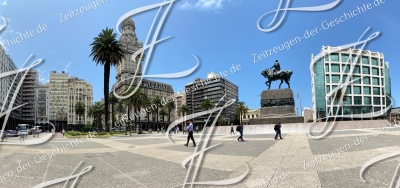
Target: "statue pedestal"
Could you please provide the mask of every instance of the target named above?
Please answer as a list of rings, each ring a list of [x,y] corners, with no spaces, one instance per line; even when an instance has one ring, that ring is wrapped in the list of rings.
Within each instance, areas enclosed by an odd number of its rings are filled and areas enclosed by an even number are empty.
[[[300,116],[296,116],[294,106],[293,91],[289,88],[285,89],[265,90],[261,93],[261,103],[260,116],[249,120],[249,125],[262,124],[277,124],[278,122],[285,123],[304,123],[304,117]]]

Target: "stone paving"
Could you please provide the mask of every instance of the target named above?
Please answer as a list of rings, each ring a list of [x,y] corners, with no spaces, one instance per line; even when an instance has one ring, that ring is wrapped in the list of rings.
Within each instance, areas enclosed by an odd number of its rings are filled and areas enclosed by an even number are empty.
[[[193,185],[196,187],[334,187],[389,187],[400,161],[400,157],[394,157],[375,164],[368,168],[364,174],[367,183],[363,182],[359,177],[360,169],[364,163],[375,157],[400,150],[400,128],[395,128],[379,134],[368,129],[337,131],[322,139],[317,140],[309,139],[305,133],[291,133],[282,135],[284,139],[275,141],[272,134],[260,134],[244,135],[245,142],[236,141],[238,135],[212,135],[207,147],[220,143],[220,145],[206,152],[202,161],[195,182],[212,181],[218,181],[237,177],[245,173],[247,169],[245,163],[249,166],[249,173],[245,178],[236,184],[225,186]],[[180,164],[195,151],[190,141],[189,148],[183,145],[186,141],[186,134],[171,135],[173,142],[169,142],[164,135],[154,133],[152,134],[115,137],[107,139],[91,138],[82,143],[74,143],[75,139],[60,138],[59,135],[40,145],[28,146],[12,146],[4,145],[0,146],[0,187],[32,187],[41,183],[65,177],[83,172],[77,180],[75,187],[182,187],[188,170],[188,165],[184,169]],[[64,187],[64,181],[48,187]],[[66,187],[70,187],[76,178],[71,178]],[[369,138],[363,142],[358,142],[361,137]],[[338,152],[342,146],[347,147],[345,151]],[[199,135],[195,134],[195,140],[199,141]],[[44,155],[53,156],[50,158],[42,157]],[[74,146],[68,149],[70,143]],[[200,146],[204,143],[196,143]]]

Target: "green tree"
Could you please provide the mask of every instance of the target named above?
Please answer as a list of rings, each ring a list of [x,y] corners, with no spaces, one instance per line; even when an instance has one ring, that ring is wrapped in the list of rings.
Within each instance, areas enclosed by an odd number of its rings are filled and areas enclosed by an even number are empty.
[[[182,131],[184,127],[185,117],[184,119],[185,115],[186,114],[190,112],[190,110],[186,104],[183,104],[179,106],[178,109],[178,113],[182,114],[183,119],[182,126]]]
[[[159,117],[158,119],[159,108],[161,105],[161,100],[160,96],[155,96],[155,99],[154,97],[152,102],[154,102],[152,103],[156,105],[156,110],[155,108],[156,112],[155,110],[157,124],[158,127],[158,123]]]
[[[227,119],[225,118],[226,117],[221,115],[218,119],[217,121],[220,125],[221,126],[227,122]]]
[[[118,119],[119,121],[121,118],[124,114],[126,112],[125,109],[124,105],[122,100],[119,100],[116,105],[115,110],[115,112],[119,114]],[[119,125],[120,130],[121,132],[122,125]]]
[[[165,109],[163,108],[161,108],[159,112],[160,116],[161,114],[162,120],[162,126],[164,126],[164,118],[167,113]]]
[[[88,115],[91,117],[93,117],[93,123],[97,128],[96,124],[98,125],[102,125],[101,120],[102,122],[102,116],[104,113],[104,104],[100,102],[95,102],[88,110]]]
[[[83,103],[79,102],[77,102],[75,106],[75,114],[79,117],[83,116],[85,113],[85,105]],[[81,122],[80,120],[79,122]]]
[[[152,101],[150,97],[146,96],[144,103],[144,106],[147,106],[147,108],[150,108],[152,103]],[[151,110],[147,110],[146,108],[147,118],[147,123],[148,127],[150,125],[149,120],[150,122],[150,116]]]
[[[239,116],[240,120],[240,123],[242,123],[243,117],[244,114],[245,116],[248,112],[249,108],[245,106],[245,102],[238,102],[238,105],[235,111],[235,114]]]
[[[201,103],[200,107],[203,109],[204,109],[208,110],[214,106],[214,105],[211,101],[211,100],[207,98],[208,99],[206,99]]]
[[[110,128],[108,123],[109,113],[108,109],[109,103],[109,82],[110,72],[111,66],[117,65],[124,57],[125,52],[119,42],[116,38],[117,38],[117,34],[113,32],[113,28],[112,30],[107,28],[102,30],[98,35],[98,36],[93,39],[93,43],[89,44],[92,46],[91,52],[89,56],[93,56],[93,60],[97,65],[99,64],[104,66],[104,104],[105,102],[104,108],[106,127],[106,131],[109,132]]]
[[[175,102],[172,100],[170,101],[165,105],[168,110],[168,122],[171,123],[170,119],[171,113],[172,110],[176,108]]]
[[[138,123],[136,124],[136,117],[137,117],[135,114],[135,123],[136,125],[140,126],[140,118],[141,114],[140,111],[141,107],[145,106],[147,96],[146,95],[143,89],[139,88],[134,94],[134,105],[136,108],[138,116]]]

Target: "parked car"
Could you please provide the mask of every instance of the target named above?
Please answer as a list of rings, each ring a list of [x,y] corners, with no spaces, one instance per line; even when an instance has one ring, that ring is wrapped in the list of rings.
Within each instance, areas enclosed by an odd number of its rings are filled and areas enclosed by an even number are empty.
[[[8,138],[9,137],[17,137],[18,136],[17,131],[13,130],[7,130],[5,131]]]

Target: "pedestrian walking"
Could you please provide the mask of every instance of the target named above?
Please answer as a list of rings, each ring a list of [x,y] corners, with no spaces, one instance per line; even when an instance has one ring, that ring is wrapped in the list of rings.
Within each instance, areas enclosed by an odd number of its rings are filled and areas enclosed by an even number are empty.
[[[160,132],[160,128],[158,126],[157,131],[158,134]]]
[[[281,122],[280,122],[274,126],[274,130],[276,131],[275,139],[279,138],[278,137],[279,134],[280,139],[284,139],[281,137],[281,129],[282,125],[281,127]]]
[[[129,129],[130,135],[131,137],[132,135],[132,128]]]
[[[177,134],[179,134],[179,127],[177,125]]]
[[[189,120],[189,125],[187,127],[188,135],[187,140],[187,144],[186,142],[185,146],[188,146],[189,140],[190,138],[192,141],[194,146],[196,146],[195,141],[193,135],[193,127],[192,120]]]
[[[242,123],[236,128],[236,132],[237,130],[240,134],[240,138],[239,136],[238,141],[244,141],[243,138],[243,124]]]
[[[196,126],[196,131],[198,135],[198,126]]]
[[[65,131],[66,130],[62,129],[62,134],[64,138],[65,132]]]
[[[235,134],[233,127],[233,123],[231,123],[231,136],[233,132],[234,136]]]

